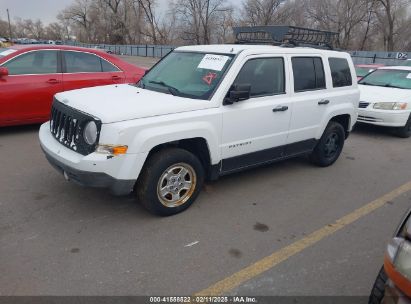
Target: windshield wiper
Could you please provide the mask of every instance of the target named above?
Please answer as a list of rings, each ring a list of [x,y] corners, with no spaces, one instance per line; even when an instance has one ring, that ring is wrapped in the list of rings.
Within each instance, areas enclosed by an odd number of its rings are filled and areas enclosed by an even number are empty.
[[[176,88],[172,86],[167,84],[163,81],[149,81],[149,83],[154,84],[160,85],[166,87],[170,93],[174,96],[178,96],[180,95],[180,91]]]
[[[379,86],[377,85],[366,82],[360,82],[359,84],[363,85],[372,86]]]
[[[405,88],[393,85],[389,84],[385,84],[387,85],[384,85],[384,87],[392,88],[405,89]]]

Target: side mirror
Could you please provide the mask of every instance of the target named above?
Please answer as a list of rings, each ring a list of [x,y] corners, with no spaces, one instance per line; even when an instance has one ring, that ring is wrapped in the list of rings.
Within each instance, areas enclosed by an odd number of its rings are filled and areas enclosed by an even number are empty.
[[[251,88],[251,84],[234,84],[231,88],[224,101],[224,105],[230,105],[234,103],[235,102],[246,100],[250,98]]]
[[[4,67],[0,67],[0,77],[5,77],[9,75],[9,71],[8,68]]]

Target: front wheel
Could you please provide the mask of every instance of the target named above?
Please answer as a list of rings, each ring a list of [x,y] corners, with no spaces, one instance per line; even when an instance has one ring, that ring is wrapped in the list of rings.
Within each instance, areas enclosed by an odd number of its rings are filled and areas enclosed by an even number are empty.
[[[340,155],[344,146],[345,140],[345,131],[343,127],[339,122],[331,121],[326,128],[320,140],[312,153],[310,157],[311,161],[315,164],[322,167],[327,167],[331,165],[336,162]]]
[[[204,180],[204,170],[202,164],[195,155],[185,150],[177,148],[170,148],[160,151],[151,156],[145,165],[137,182],[135,190],[138,199],[146,209],[157,215],[164,216],[170,216],[181,212],[187,209],[195,200],[201,190]]]
[[[411,115],[407,122],[405,126],[403,127],[398,128],[396,131],[396,135],[399,137],[403,138],[407,138],[411,137]]]

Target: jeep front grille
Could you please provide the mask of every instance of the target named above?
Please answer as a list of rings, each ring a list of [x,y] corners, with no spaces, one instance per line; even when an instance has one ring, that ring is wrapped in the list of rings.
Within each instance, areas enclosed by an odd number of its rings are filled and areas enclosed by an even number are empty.
[[[50,122],[50,130],[56,140],[66,147],[74,151],[83,155],[88,155],[94,152],[100,136],[101,126],[101,121],[87,114],[65,105],[54,99],[51,111]],[[84,128],[89,121],[93,121],[97,124],[98,132],[97,140],[94,145],[90,145],[85,142],[83,135]]]

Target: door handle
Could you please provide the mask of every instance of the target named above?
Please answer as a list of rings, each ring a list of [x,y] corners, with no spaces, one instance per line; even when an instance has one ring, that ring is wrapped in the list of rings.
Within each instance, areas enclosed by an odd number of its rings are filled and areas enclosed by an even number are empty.
[[[119,76],[112,76],[112,79],[116,81],[119,80],[121,80],[121,77]]]
[[[288,110],[290,108],[287,106],[279,106],[275,108],[274,107],[273,112],[284,112]]]
[[[328,100],[322,100],[318,102],[318,105],[327,105],[331,102]]]
[[[47,82],[47,83],[52,84],[58,84],[61,82],[57,79],[49,79]]]

